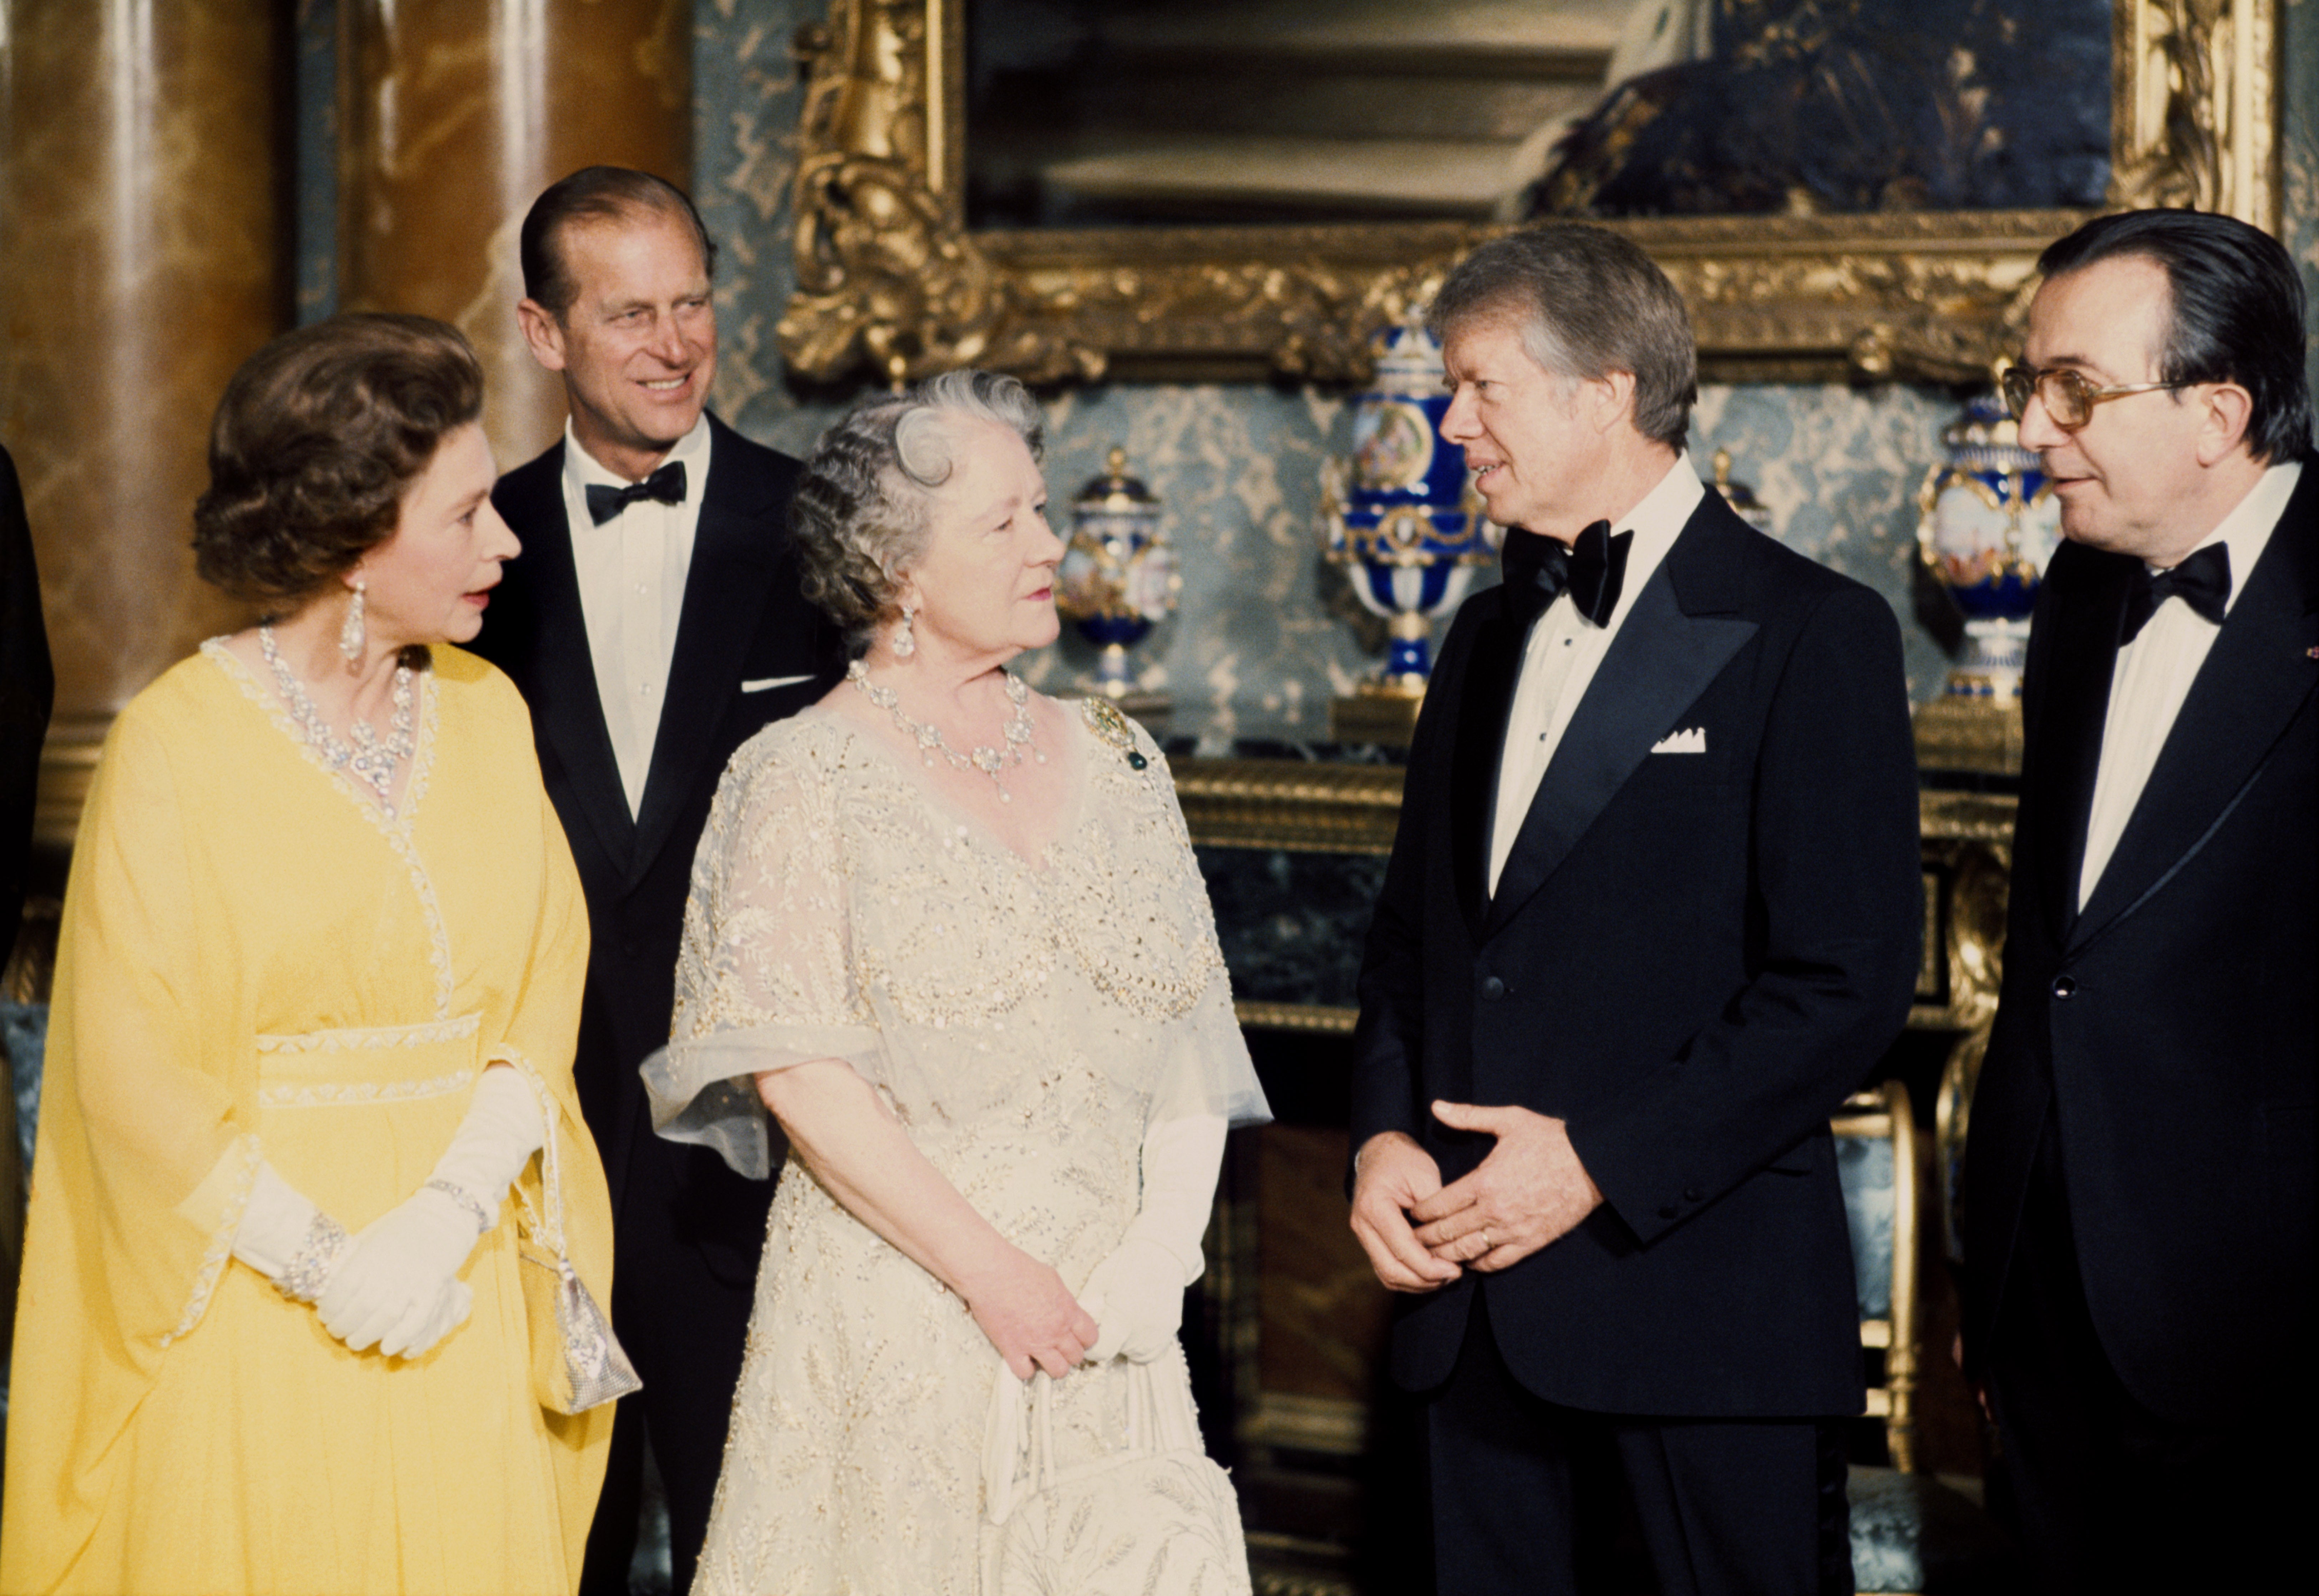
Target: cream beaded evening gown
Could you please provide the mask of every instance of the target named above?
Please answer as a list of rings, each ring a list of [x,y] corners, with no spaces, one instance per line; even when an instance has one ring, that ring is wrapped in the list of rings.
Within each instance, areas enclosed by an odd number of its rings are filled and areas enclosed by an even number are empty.
[[[818,707],[759,735],[729,767],[699,849],[679,975],[676,1042],[645,1069],[666,1132],[719,1146],[746,1173],[763,1167],[763,1122],[748,1073],[817,1058],[843,1058],[871,1082],[924,1153],[1010,1240],[1053,1266],[1074,1291],[1117,1243],[1140,1204],[1140,1147],[1152,1123],[1198,1113],[1248,1122],[1266,1114],[1232,1014],[1209,907],[1159,751],[1125,720],[1097,708],[1070,725],[1073,798],[1056,841],[1028,861],[950,807],[913,763],[838,713]],[[774,1202],[736,1407],[695,1591],[764,1596],[1246,1591],[1250,1577],[1229,1480],[1200,1451],[1180,1350],[1142,1367],[1120,1360],[1018,1386],[956,1296],[856,1221],[793,1161]]]

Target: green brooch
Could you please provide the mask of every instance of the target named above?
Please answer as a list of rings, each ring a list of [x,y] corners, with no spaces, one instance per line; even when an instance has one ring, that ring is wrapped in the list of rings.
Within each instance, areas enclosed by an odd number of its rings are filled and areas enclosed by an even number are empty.
[[[1084,717],[1090,728],[1104,741],[1121,752],[1131,768],[1139,771],[1145,770],[1149,762],[1138,747],[1133,728],[1123,713],[1114,705],[1104,699],[1092,698],[1082,700]]]

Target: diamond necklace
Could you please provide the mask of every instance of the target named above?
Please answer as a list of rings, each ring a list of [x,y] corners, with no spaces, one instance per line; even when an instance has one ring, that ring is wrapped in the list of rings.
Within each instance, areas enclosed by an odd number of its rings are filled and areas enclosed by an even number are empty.
[[[381,810],[390,821],[395,811],[388,798],[399,764],[415,752],[413,706],[413,671],[398,663],[391,684],[392,708],[389,735],[382,740],[366,720],[356,719],[351,729],[351,744],[335,735],[301,681],[280,655],[270,623],[257,628],[262,655],[273,672],[284,705],[309,744],[331,771],[347,770],[374,789]]]
[[[1029,690],[1022,681],[1001,671],[1004,691],[1014,708],[1004,727],[1005,748],[975,747],[963,754],[950,746],[935,725],[914,721],[901,709],[898,693],[871,682],[861,661],[849,663],[847,678],[868,697],[872,704],[889,713],[896,726],[915,742],[927,768],[934,766],[937,753],[955,770],[977,769],[992,779],[1003,801],[1012,802],[1002,779],[1006,771],[1022,765],[1028,756],[1043,764],[1047,757],[1032,746],[1033,723],[1028,706]]]

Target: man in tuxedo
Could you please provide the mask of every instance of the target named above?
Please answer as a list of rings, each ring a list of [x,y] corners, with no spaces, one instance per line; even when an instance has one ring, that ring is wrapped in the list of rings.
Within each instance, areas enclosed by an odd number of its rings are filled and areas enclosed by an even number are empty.
[[[2023,361],[2006,374],[2006,392],[2060,500],[2063,537],[2040,591],[2024,678],[2025,755],[2000,1005],[1972,1105],[1963,1188],[1966,1351],[2001,1429],[2006,1478],[2044,1590],[2255,1590],[2298,1559],[2314,1480],[2304,1363],[2313,1341],[2314,1098],[2319,1067],[2319,491],[2305,365],[2305,294],[2287,253],[2256,228],[2220,216],[2158,210],[2099,218],[2045,251]]]
[[[1484,245],[1454,271],[1431,310],[1455,395],[1440,436],[1463,447],[1492,518],[1507,528],[1504,584],[1466,600],[1449,633],[1414,736],[1398,834],[1365,955],[1354,1070],[1352,1224],[1384,1285],[1405,1295],[1392,1335],[1391,1374],[1422,1402],[1437,1571],[1445,1593],[1600,1590],[1602,1542],[1629,1499],[1665,1592],[1851,1591],[1841,1456],[1833,1422],[1861,1411],[1863,1390],[1852,1262],[1827,1120],[1903,1026],[1917,969],[1921,908],[1914,767],[1897,623],[1883,599],[1756,534],[1701,483],[1683,449],[1697,369],[1688,319],[1677,293],[1637,246],[1603,230],[1562,222]]]
[[[742,741],[819,696],[840,668],[835,636],[801,596],[785,517],[799,463],[744,439],[705,410],[717,360],[711,242],[689,198],[657,176],[591,167],[542,194],[522,225],[520,324],[536,359],[563,377],[570,411],[564,440],[501,480],[492,500],[526,547],[496,591],[478,650],[510,673],[530,704],[544,780],[570,841],[591,913],[591,947],[574,1075],[609,1181],[615,1215],[614,1327],[645,1384],[620,1404],[605,1489],[589,1546],[582,1590],[624,1592],[636,1535],[645,1438],[666,1490],[677,1590],[688,1590],[705,1529],[738,1375],[771,1186],[734,1176],[714,1152],[663,1141],[653,1134],[637,1067],[668,1040],[679,940],[693,854],[724,765]]]

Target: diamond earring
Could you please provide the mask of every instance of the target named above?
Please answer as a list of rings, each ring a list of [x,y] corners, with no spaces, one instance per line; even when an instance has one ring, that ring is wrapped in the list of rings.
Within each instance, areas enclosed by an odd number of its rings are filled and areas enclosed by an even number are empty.
[[[358,576],[352,585],[352,599],[338,640],[338,650],[351,667],[360,660],[365,641],[365,582]]]
[[[901,612],[901,621],[889,638],[890,651],[898,658],[907,658],[915,654],[916,646],[913,628],[914,611],[905,607]]]

